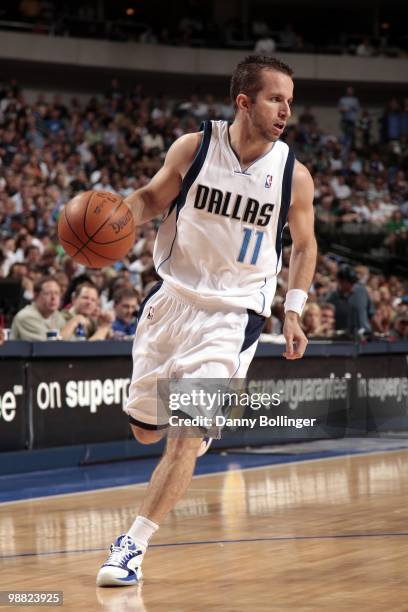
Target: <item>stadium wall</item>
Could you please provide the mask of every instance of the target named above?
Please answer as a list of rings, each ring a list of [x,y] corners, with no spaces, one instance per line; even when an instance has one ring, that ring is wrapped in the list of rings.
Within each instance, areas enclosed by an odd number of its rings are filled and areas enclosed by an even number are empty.
[[[197,75],[229,76],[236,63],[249,51],[221,50],[198,48],[170,47],[162,45],[149,45],[130,42],[124,43],[62,37],[50,37],[45,35],[7,32],[3,31],[0,37],[0,59],[18,60],[84,67],[116,69]],[[316,81],[342,81],[358,83],[370,82],[375,83],[393,83],[406,84],[408,80],[407,60],[403,58],[369,58],[349,56],[337,56],[312,54],[280,53],[281,60],[289,62],[294,68],[297,78]]]

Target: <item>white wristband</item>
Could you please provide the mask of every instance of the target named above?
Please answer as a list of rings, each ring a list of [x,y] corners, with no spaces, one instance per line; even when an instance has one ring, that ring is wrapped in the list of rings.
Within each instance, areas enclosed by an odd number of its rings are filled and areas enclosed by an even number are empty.
[[[284,305],[284,309],[285,313],[288,311],[292,311],[296,312],[300,316],[301,316],[307,300],[308,295],[305,291],[298,289],[292,289],[287,292],[285,301]]]

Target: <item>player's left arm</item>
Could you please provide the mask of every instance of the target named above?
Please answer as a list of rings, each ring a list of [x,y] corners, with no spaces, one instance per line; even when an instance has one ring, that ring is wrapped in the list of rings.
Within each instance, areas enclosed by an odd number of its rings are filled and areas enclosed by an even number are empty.
[[[317,253],[317,245],[314,232],[314,212],[313,208],[314,190],[313,180],[308,170],[303,164],[296,161],[292,184],[292,200],[289,212],[288,220],[292,241],[292,248],[289,267],[288,295],[286,300],[285,317],[283,332],[286,340],[286,350],[283,356],[289,359],[298,359],[302,357],[306,349],[307,339],[300,326],[300,315],[313,279],[315,269]]]

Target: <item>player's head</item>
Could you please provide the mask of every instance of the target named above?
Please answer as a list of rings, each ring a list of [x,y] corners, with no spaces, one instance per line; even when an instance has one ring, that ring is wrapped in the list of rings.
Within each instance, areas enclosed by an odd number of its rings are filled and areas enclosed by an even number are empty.
[[[138,306],[138,297],[136,292],[132,289],[122,289],[115,293],[113,298],[114,302],[114,309],[116,318],[123,321],[127,324],[131,323],[134,317],[134,313]]]
[[[42,278],[34,284],[34,300],[37,308],[43,317],[48,318],[59,309],[61,300],[61,290],[58,284],[54,278],[50,276],[47,276]]]
[[[258,55],[250,55],[238,64],[232,75],[230,90],[231,99],[236,113],[241,115],[255,130],[259,136],[266,141],[273,142],[279,139],[291,114],[290,108],[293,98],[293,71],[288,65],[273,57]]]

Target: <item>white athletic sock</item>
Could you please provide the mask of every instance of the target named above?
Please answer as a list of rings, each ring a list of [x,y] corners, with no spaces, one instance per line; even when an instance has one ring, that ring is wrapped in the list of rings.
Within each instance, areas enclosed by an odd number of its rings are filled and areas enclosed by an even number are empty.
[[[127,533],[134,541],[137,546],[141,547],[144,551],[147,549],[149,541],[153,534],[158,530],[159,526],[157,524],[143,516],[137,516],[137,517]]]

